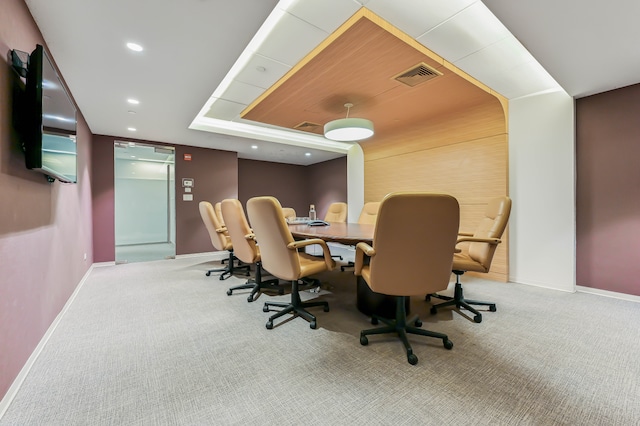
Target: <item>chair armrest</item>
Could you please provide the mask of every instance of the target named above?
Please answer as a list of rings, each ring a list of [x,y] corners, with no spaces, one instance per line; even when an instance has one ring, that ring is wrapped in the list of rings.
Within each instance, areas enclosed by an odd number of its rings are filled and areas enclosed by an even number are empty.
[[[224,227],[217,228],[216,231],[218,233],[223,233],[227,232],[227,230],[226,226],[222,226]]]
[[[375,249],[368,244],[363,242],[359,242],[356,246],[354,273],[356,275],[361,275],[361,271],[364,264],[364,256],[372,257],[376,255]]]
[[[458,235],[461,236],[473,236],[474,234],[470,232],[458,232]]]
[[[463,242],[481,242],[496,245],[501,243],[501,240],[498,238],[484,238],[466,237],[462,237],[457,240],[456,244]]]
[[[335,268],[335,261],[332,259],[330,251],[325,241],[321,239],[316,238],[314,239],[310,239],[294,241],[288,244],[286,248],[293,250],[297,250],[300,248],[311,245],[319,245],[322,247],[323,255],[324,260],[328,270],[330,271]]]

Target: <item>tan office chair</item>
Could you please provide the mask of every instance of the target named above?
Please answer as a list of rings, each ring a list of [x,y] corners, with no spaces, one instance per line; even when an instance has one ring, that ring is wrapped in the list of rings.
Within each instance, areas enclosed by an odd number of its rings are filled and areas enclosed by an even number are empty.
[[[286,207],[283,207],[282,209],[285,220],[291,219],[297,217],[295,209]]]
[[[330,204],[326,214],[325,213],[324,221],[331,222],[346,223],[348,211],[348,207],[346,203],[342,202],[336,202],[331,204]],[[342,260],[344,258],[340,255],[333,255],[331,256]]]
[[[213,246],[218,250],[227,250],[229,254],[226,268],[211,269],[206,272],[206,276],[210,276],[212,272],[222,272],[219,277],[220,280],[228,279],[238,269],[247,269],[246,275],[249,275],[249,265],[235,265],[234,258],[233,245],[226,228],[220,222],[211,203],[206,201],[200,201],[199,206],[200,214],[208,232]]]
[[[294,317],[300,316],[309,322],[312,329],[317,327],[316,317],[307,311],[306,307],[323,306],[325,312],[329,312],[329,306],[327,302],[301,302],[297,280],[327,270],[331,270],[335,267],[335,263],[331,258],[329,250],[324,241],[320,239],[314,239],[295,241],[284,219],[280,203],[273,197],[252,197],[247,203],[247,211],[253,230],[260,245],[263,267],[274,276],[292,282],[291,303],[266,302],[262,311],[269,312],[271,307],[279,307],[283,309],[271,316],[266,324],[266,329],[272,329],[274,320],[288,313],[292,313]],[[297,249],[314,244],[322,245],[323,257],[319,258],[299,251]]]
[[[408,362],[413,365],[419,362],[407,339],[407,333],[433,337],[441,339],[446,350],[454,347],[447,335],[418,328],[423,324],[417,317],[407,321],[405,306],[410,296],[443,290],[448,286],[459,223],[459,206],[457,200],[450,195],[409,192],[400,192],[387,195],[381,203],[373,238],[372,246],[362,242],[356,245],[355,274],[363,278],[372,291],[396,297],[396,319],[391,320],[376,316],[372,316],[372,323],[384,322],[387,326],[360,331],[360,344],[368,345],[367,335],[396,333],[405,346]],[[397,268],[399,252],[408,264],[416,266],[409,268]],[[369,265],[365,261],[365,256],[369,259]]]
[[[347,215],[348,211],[347,204],[343,202],[335,202],[330,205],[326,214],[324,220],[328,222],[336,222],[345,223],[347,219]]]
[[[255,236],[247,221],[241,202],[236,199],[224,199],[221,204],[221,210],[226,220],[226,227],[232,242],[235,256],[241,261],[247,264],[256,264],[254,279],[250,279],[244,284],[232,287],[227,291],[227,295],[232,295],[234,290],[249,289],[253,289],[248,297],[248,302],[253,302],[256,294],[265,289],[278,291],[279,294],[284,294],[284,288],[278,285],[279,279],[273,279],[262,282],[262,268],[260,250],[255,240]]]
[[[366,202],[361,211],[358,221],[359,224],[368,224],[375,225],[377,217],[379,210],[380,202]],[[348,261],[347,265],[341,265],[341,271],[344,272],[346,268],[354,266],[354,262]]]
[[[487,206],[484,217],[474,233],[459,233],[458,243],[468,242],[468,248],[454,255],[452,270],[456,276],[456,280],[453,297],[434,294],[428,294],[425,300],[429,301],[432,296],[447,301],[436,305],[431,308],[431,313],[436,314],[439,308],[455,305],[456,309],[464,308],[474,314],[474,321],[481,324],[482,314],[470,305],[488,306],[491,313],[496,311],[496,303],[465,299],[459,277],[468,271],[485,273],[489,272],[494,254],[498,244],[500,244],[502,235],[507,225],[510,214],[512,201],[509,197],[505,196],[490,200]]]

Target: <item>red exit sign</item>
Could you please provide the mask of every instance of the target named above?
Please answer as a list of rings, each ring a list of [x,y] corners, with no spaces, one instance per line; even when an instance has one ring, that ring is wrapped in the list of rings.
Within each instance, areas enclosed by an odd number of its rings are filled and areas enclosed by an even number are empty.
[[[186,152],[183,156],[184,161],[191,161],[192,159],[192,155],[190,154],[186,154]]]

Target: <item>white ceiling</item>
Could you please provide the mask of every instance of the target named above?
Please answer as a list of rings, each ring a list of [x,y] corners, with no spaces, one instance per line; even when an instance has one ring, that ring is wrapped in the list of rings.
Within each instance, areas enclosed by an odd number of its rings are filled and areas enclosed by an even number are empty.
[[[640,15],[640,1],[620,0],[613,3],[572,0],[553,3],[549,0],[510,2],[494,0],[349,0],[155,0],[63,0],[25,0],[92,133],[236,151],[240,157],[298,164],[310,164],[344,155],[349,145],[333,144],[321,137],[270,127],[240,119],[239,113],[363,5],[480,81],[510,99],[558,89],[557,80],[569,94],[578,97],[640,82],[640,51],[632,44],[640,38],[640,31],[631,20]],[[145,46],[143,53],[130,52],[124,45],[131,40]],[[127,105],[126,99],[132,97],[141,100],[138,106]],[[14,46],[21,50],[31,50],[34,46]],[[131,126],[137,128],[136,133],[126,130]]]

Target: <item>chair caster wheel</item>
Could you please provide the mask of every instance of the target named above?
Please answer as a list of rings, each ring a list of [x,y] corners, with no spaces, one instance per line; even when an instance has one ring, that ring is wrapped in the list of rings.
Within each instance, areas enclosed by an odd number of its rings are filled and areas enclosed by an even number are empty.
[[[421,320],[420,319],[416,319],[414,323],[415,327],[422,327],[423,324]]]
[[[444,339],[443,341],[443,345],[445,349],[450,350],[453,348],[453,343],[452,341],[448,339]]]
[[[250,276],[250,272],[248,270],[245,275],[246,276]]]
[[[430,301],[431,299],[431,295],[429,294],[428,293],[425,297],[425,301]]]
[[[310,327],[311,329],[315,329],[317,328],[317,324],[316,321],[311,321],[310,323]]]
[[[433,315],[437,314],[437,309],[435,306],[430,309],[430,313]]]
[[[273,323],[272,321],[268,321],[266,324],[266,329],[270,330],[273,329]]]
[[[263,308],[263,312],[269,312],[269,307],[266,305],[264,305]]]
[[[247,299],[247,302],[250,303],[254,301],[254,298],[251,296],[250,295]]]
[[[496,305],[490,305],[489,308],[490,312],[496,312]]]
[[[416,365],[418,363],[418,359],[416,355],[412,354],[408,354],[407,357],[408,362],[412,365]]]
[[[207,276],[210,276],[211,274],[211,272],[209,271],[208,272],[207,271],[205,275]]]
[[[278,291],[279,296],[280,295],[284,295],[284,289],[280,288]]]
[[[226,292],[228,296],[231,296],[232,294],[232,290],[229,290]]]
[[[325,312],[329,312],[330,310],[329,306],[327,305],[323,307],[323,311]]]
[[[379,322],[377,318],[373,317],[371,319],[371,324],[374,325],[378,325]]]
[[[368,338],[366,336],[362,335],[360,337],[360,344],[364,346],[368,345]]]
[[[224,274],[223,274],[219,276],[219,280],[225,280]]]
[[[479,314],[474,316],[474,322],[479,323],[483,322],[482,321],[482,316]]]
[[[340,267],[341,271],[342,272],[346,271],[345,270],[344,266],[342,266]]]

